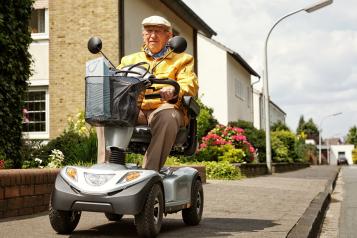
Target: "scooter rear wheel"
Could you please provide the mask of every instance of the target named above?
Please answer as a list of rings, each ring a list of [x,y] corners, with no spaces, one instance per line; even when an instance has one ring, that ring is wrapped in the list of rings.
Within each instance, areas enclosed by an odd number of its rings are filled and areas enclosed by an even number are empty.
[[[159,233],[161,229],[161,225],[163,216],[164,205],[163,192],[160,184],[154,184],[151,189],[148,195],[143,209],[139,214],[135,215],[135,221],[137,232],[140,237],[156,237]]]
[[[182,210],[182,217],[185,224],[190,225],[197,225],[200,223],[202,216],[203,211],[204,199],[203,189],[201,181],[197,179],[193,184],[191,196],[191,207]]]

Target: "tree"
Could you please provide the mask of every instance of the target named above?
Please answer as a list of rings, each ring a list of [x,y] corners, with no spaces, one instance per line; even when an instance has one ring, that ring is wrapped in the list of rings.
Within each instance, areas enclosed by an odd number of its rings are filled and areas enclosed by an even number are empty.
[[[279,120],[280,121],[278,121],[271,126],[271,131],[290,131],[290,129],[286,124]]]
[[[353,145],[357,146],[357,127],[355,126],[354,126],[350,128],[348,134],[347,133],[347,138],[346,142],[349,144],[353,144]]]
[[[0,153],[8,160],[13,162],[14,167],[21,167],[21,157],[22,119],[22,111],[24,96],[27,89],[27,82],[31,74],[30,67],[31,61],[31,57],[28,51],[29,44],[31,43],[31,37],[29,29],[29,21],[31,13],[32,0],[9,0],[0,5],[0,95]]]
[[[314,122],[312,118],[310,118],[306,123],[303,116],[301,116],[299,120],[298,126],[296,131],[297,135],[305,134],[308,139],[313,139],[316,141],[318,141],[319,130],[317,126]]]
[[[305,116],[301,115],[299,120],[297,129],[296,130],[296,134],[299,135],[303,132],[306,133],[304,132],[304,128],[305,122],[304,117]]]

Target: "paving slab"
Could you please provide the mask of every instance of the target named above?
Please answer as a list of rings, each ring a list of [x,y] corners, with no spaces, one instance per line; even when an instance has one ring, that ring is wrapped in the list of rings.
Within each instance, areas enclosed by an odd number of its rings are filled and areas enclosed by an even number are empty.
[[[338,172],[338,167],[332,166],[314,166],[297,171],[234,181],[210,180],[204,186],[205,199],[203,219],[200,225],[193,227],[185,226],[179,213],[165,217],[159,237],[259,237],[286,237],[301,218],[315,197],[320,193],[325,191],[331,180]],[[80,237],[136,237],[136,233],[133,216],[125,216],[121,222],[108,222],[104,215],[100,213],[83,212],[79,225],[71,235],[58,235],[52,230],[47,213],[13,219],[6,219],[0,220],[0,237]]]

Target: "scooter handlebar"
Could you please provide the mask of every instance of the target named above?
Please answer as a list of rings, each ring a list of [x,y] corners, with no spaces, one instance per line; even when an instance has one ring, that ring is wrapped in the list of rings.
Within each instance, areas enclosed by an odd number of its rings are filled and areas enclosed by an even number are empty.
[[[180,86],[177,82],[177,81],[167,78],[168,79],[164,79],[150,78],[150,80],[152,83],[153,84],[165,84],[173,86],[175,89],[174,95],[178,95],[180,91]],[[161,95],[158,93],[154,93],[156,94],[151,94],[145,95],[145,99],[150,99],[161,98]],[[178,98],[174,98],[176,99],[169,100],[168,102],[173,104],[177,102]]]

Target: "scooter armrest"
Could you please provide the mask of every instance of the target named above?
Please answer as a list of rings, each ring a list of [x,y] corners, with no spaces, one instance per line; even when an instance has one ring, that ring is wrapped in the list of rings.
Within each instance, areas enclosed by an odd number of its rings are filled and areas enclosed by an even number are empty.
[[[200,107],[199,105],[192,96],[184,96],[182,101],[185,108],[187,108],[191,116],[196,117],[197,117],[200,111]]]

